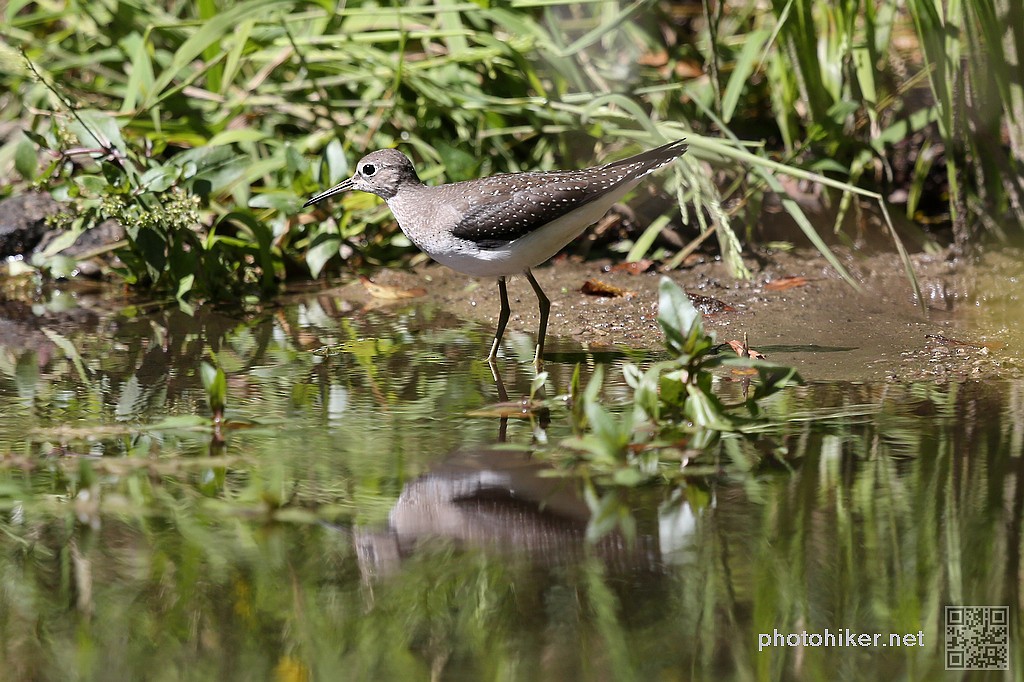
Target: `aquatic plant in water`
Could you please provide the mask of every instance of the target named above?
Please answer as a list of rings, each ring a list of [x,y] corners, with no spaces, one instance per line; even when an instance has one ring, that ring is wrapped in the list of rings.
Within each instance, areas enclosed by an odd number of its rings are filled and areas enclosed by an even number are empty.
[[[658,481],[669,483],[682,476],[708,473],[701,460],[725,434],[747,434],[762,431],[773,423],[760,406],[765,399],[790,385],[803,383],[796,369],[719,351],[713,334],[704,329],[701,318],[686,293],[667,276],[660,281],[658,318],[671,359],[655,363],[645,370],[628,363],[623,370],[626,382],[633,391],[631,405],[617,414],[605,407],[598,398],[604,375],[599,366],[585,389],[580,391],[578,367],[572,385],[573,420],[578,435],[565,443],[569,450],[582,455],[574,470],[585,479],[585,494],[593,514],[589,535],[595,539],[619,525],[628,537],[633,534],[628,506],[622,502],[621,489]],[[742,401],[729,405],[715,394],[716,370],[737,370],[746,384]]]

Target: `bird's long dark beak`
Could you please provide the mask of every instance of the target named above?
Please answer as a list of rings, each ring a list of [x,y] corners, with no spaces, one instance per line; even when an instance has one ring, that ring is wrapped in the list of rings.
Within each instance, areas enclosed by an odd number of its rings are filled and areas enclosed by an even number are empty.
[[[329,189],[314,196],[305,202],[303,208],[310,206],[335,195],[352,189],[353,185],[353,178],[349,178],[334,186]]]

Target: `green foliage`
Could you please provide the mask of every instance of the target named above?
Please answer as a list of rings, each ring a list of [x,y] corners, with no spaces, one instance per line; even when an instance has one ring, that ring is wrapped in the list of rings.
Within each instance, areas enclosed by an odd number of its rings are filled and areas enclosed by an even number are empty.
[[[982,2],[945,2],[938,0],[867,2],[861,1],[773,0],[770,12],[756,12],[751,5],[716,6],[707,59],[718,66],[714,73],[732,72],[727,80],[713,77],[711,83],[720,104],[716,112],[727,125],[737,120],[733,112],[744,102],[767,103],[788,159],[807,158],[806,167],[859,184],[885,185],[887,181],[864,177],[884,168],[890,182],[907,191],[907,216],[917,218],[932,163],[931,142],[941,142],[949,209],[958,240],[964,246],[983,229],[1001,239],[1020,234],[1024,221],[1020,176],[1024,157],[1024,118],[1020,113],[1024,90],[1012,73],[1024,41],[1024,16],[1019,3],[1011,0],[986,0]],[[901,179],[892,178],[894,165],[907,157],[914,165]],[[852,202],[846,189],[835,222],[837,232]],[[991,220],[988,215],[1011,216],[1012,225]],[[942,204],[934,204],[926,210],[938,213]]]
[[[219,421],[222,417],[226,406],[227,398],[227,390],[226,377],[222,369],[203,361],[200,366],[200,372],[203,386],[207,397],[207,401],[215,419]]]
[[[1024,86],[1020,81],[1018,65],[1024,56],[1024,11],[1015,0],[985,0],[945,3],[934,0],[910,0],[907,4],[921,42],[933,103],[932,108],[946,152],[945,165],[949,187],[949,208],[959,244],[966,248],[981,226],[1002,239],[1019,232],[1024,224],[1024,185],[1021,180],[1024,170]],[[987,213],[1000,216],[999,220],[984,219]],[[983,218],[980,227],[974,217]]]
[[[299,212],[306,196],[347,176],[352,161],[367,150],[404,144],[428,181],[458,180],[497,172],[579,166],[623,155],[666,139],[687,137],[691,150],[661,181],[675,201],[657,203],[646,232],[619,246],[632,259],[652,257],[681,262],[656,238],[663,229],[692,221],[703,234],[713,229],[724,258],[741,275],[743,241],[754,236],[764,192],[775,192],[800,229],[844,277],[845,269],[778,175],[815,182],[841,193],[836,230],[856,195],[880,205],[885,183],[873,171],[934,121],[953,121],[940,87],[934,107],[904,105],[903,93],[935,64],[932,27],[947,27],[950,17],[918,19],[929,66],[891,74],[886,65],[902,63],[890,37],[910,21],[894,0],[882,3],[779,0],[768,6],[716,2],[714,14],[680,24],[665,6],[614,3],[412,4],[389,8],[354,3],[300,11],[284,0],[225,3],[203,0],[155,8],[117,1],[96,6],[73,3],[41,14],[7,8],[0,83],[9,94],[0,117],[25,129],[0,154],[21,176],[73,202],[67,226],[74,235],[109,217],[124,221],[130,237],[121,253],[127,280],[154,286],[181,298],[268,295],[288,276],[320,276],[340,269],[406,261],[414,252],[376,198],[355,193],[317,212]],[[1012,9],[990,1],[970,10],[967,36],[988,35]],[[914,158],[909,208],[918,208],[930,167],[927,156]],[[997,67],[987,93],[1012,104],[1021,87]],[[986,129],[989,133],[1016,120],[1005,105]],[[1020,158],[1004,152],[991,162],[1012,172]],[[991,166],[985,166],[986,197],[995,197]],[[1012,190],[1019,172],[1003,173],[1002,185]],[[960,35],[946,29],[944,47]],[[32,162],[33,143],[45,163]],[[883,224],[896,237],[883,206]]]
[[[32,133],[31,138],[54,158],[44,174],[45,182],[54,187],[54,197],[67,202],[68,209],[51,221],[74,237],[110,218],[124,226],[128,244],[118,252],[124,265],[119,271],[126,281],[173,293],[185,305],[191,294],[216,298],[238,297],[246,293],[269,294],[276,290],[276,270],[281,267],[279,253],[275,259],[269,225],[251,211],[222,211],[218,216],[202,209],[232,189],[251,162],[250,158],[225,146],[205,146],[178,152],[163,160],[126,139],[127,121],[100,110],[73,110],[69,115],[50,118],[50,129],[42,134]],[[35,261],[41,268],[52,265],[43,253]],[[208,228],[200,223],[205,219],[211,221]]]
[[[803,382],[795,369],[715,351],[714,336],[704,331],[701,318],[684,291],[667,276],[661,280],[658,321],[665,334],[665,345],[673,359],[654,363],[645,371],[629,363],[622,368],[626,383],[633,391],[631,405],[615,414],[600,403],[603,371],[599,366],[584,391],[573,390],[574,411],[590,431],[569,441],[569,446],[583,453],[587,478],[613,487],[606,493],[589,492],[592,512],[605,531],[613,525],[609,520],[617,517],[619,507],[609,501],[616,485],[630,487],[657,480],[670,480],[680,473],[681,447],[697,458],[706,452],[724,435],[760,432],[773,422],[763,414],[759,403],[785,388]],[[715,395],[715,368],[756,370],[756,387],[737,405],[727,405]],[[666,469],[675,461],[676,475]]]

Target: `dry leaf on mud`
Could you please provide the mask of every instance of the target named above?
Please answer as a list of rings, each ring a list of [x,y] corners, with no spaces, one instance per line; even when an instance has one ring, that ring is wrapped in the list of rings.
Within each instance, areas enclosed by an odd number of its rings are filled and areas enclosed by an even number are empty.
[[[647,272],[653,266],[654,262],[648,259],[639,260],[639,261],[619,263],[606,268],[606,272],[615,272],[624,271],[631,275],[637,275]]]
[[[767,357],[762,353],[754,349],[747,347],[745,343],[735,339],[727,342],[730,347],[741,357],[748,357],[759,360],[763,360]]]
[[[801,276],[786,276],[767,282],[763,288],[769,291],[783,291],[804,286],[814,280]]]
[[[580,290],[583,294],[602,297],[613,297],[634,296],[633,292],[617,287],[596,279],[589,279],[585,281]]]

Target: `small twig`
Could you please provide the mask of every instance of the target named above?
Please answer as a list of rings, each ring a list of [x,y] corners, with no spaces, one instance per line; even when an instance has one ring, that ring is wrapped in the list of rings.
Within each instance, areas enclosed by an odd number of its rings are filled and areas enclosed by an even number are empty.
[[[23,48],[19,48],[20,53],[32,73],[45,88],[51,92],[79,123],[99,144],[104,155],[118,164],[124,170],[126,156],[107,139],[98,132],[92,129],[78,113],[75,104],[61,93],[54,84],[48,81],[35,66],[31,59],[29,59]],[[87,149],[77,148],[73,153],[87,153]],[[63,152],[63,154],[70,154],[70,152]]]

